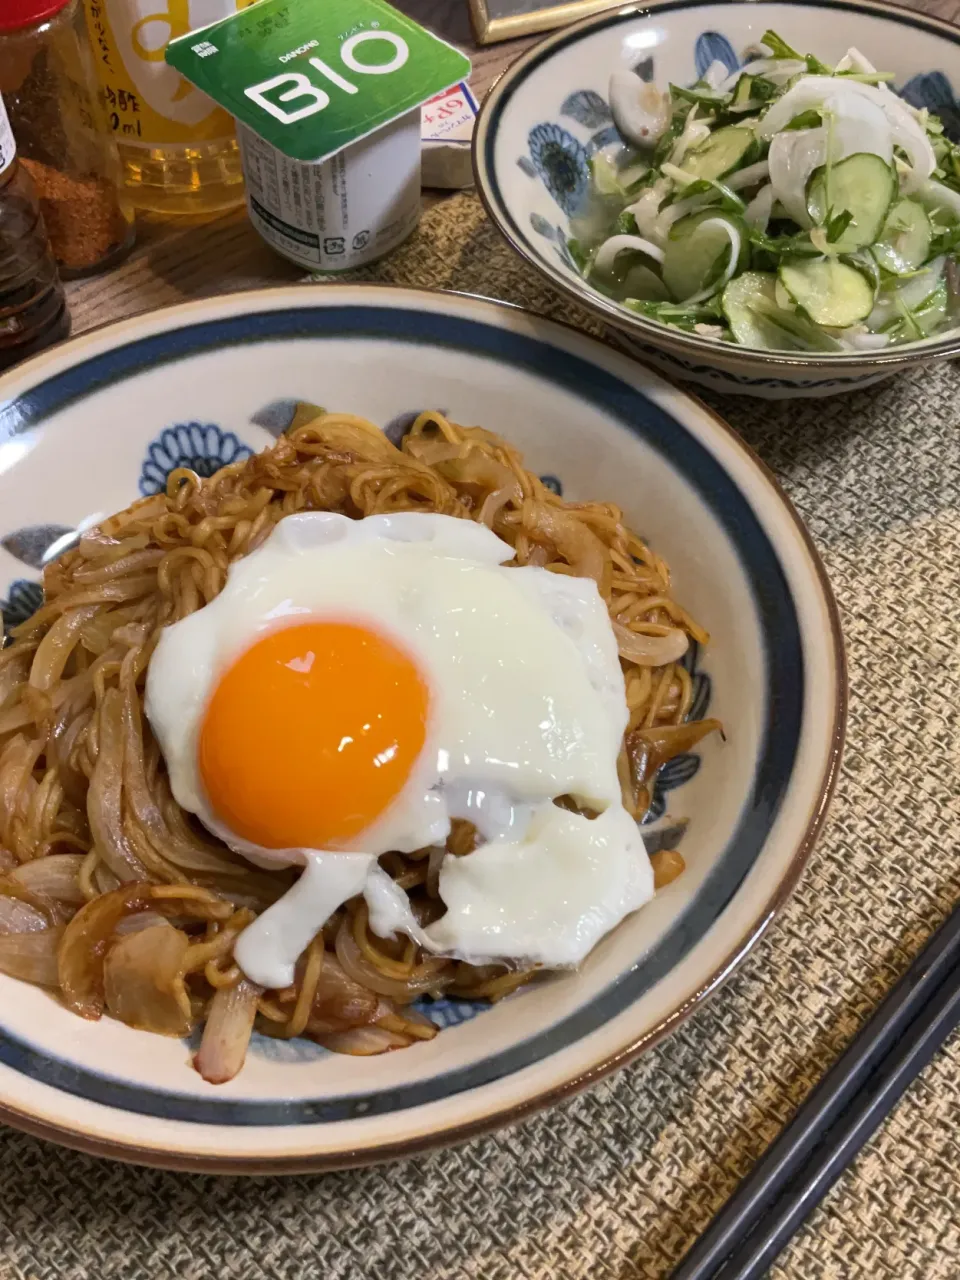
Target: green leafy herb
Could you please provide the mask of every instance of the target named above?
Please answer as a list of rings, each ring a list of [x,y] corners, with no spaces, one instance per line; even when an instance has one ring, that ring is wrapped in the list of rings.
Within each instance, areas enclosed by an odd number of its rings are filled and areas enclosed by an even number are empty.
[[[624,302],[625,306],[636,313],[677,327],[692,329],[696,324],[722,321],[724,317],[721,309],[719,296],[706,302],[692,306],[676,303],[629,299]]]
[[[761,38],[761,43],[769,49],[774,58],[806,61],[808,72],[812,74],[833,75],[833,69],[811,54],[802,54],[786,43],[777,33],[768,29]]]
[[[716,206],[724,212],[733,213],[742,213],[746,207],[745,201],[735,192],[719,180],[705,179],[697,179],[671,194],[665,204],[669,205],[681,199],[712,195],[717,196]]]
[[[853,220],[853,215],[849,210],[845,209],[835,215],[829,217],[825,227],[827,243],[834,244],[840,239]]]
[[[820,127],[822,123],[822,118],[820,113],[814,109],[810,109],[801,113],[795,117],[784,127],[784,131],[796,130]]]
[[[578,269],[582,274],[586,272],[590,262],[590,255],[585,249],[577,238],[571,236],[567,241],[567,248],[574,263]]]
[[[936,233],[931,241],[929,253],[930,258],[951,253],[960,246],[960,222]]]
[[[635,216],[626,209],[619,216],[615,224],[613,234],[622,235],[638,235],[638,229]]]
[[[675,101],[685,101],[718,112],[724,110],[731,101],[731,93],[721,93],[709,88],[700,89],[696,87],[689,89],[671,84],[669,87],[671,95]]]
[[[808,233],[804,231],[793,235],[772,236],[754,227],[748,227],[748,238],[751,245],[758,250],[768,253],[779,259],[785,255],[820,256],[820,252],[811,242]]]

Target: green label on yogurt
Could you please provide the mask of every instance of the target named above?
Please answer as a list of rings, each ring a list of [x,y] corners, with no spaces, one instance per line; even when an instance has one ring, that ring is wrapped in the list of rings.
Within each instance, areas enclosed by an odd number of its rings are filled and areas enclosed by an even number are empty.
[[[470,74],[468,58],[381,0],[263,0],[221,21],[169,43],[165,60],[244,124],[288,156],[301,161],[319,161],[330,156],[412,110]]]

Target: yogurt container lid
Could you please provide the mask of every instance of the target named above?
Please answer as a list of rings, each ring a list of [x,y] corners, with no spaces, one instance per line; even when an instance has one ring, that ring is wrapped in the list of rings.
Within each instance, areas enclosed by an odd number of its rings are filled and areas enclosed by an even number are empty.
[[[164,53],[168,63],[245,125],[290,158],[307,162],[321,162],[398,118],[468,76],[472,67],[466,56],[382,0],[260,0],[257,4],[171,42]]]

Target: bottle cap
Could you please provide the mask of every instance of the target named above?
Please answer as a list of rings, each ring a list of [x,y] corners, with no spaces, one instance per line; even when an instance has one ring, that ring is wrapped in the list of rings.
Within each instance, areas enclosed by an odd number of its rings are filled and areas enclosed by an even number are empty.
[[[70,0],[5,0],[0,7],[0,32],[9,32],[40,23],[51,18],[67,6]]]

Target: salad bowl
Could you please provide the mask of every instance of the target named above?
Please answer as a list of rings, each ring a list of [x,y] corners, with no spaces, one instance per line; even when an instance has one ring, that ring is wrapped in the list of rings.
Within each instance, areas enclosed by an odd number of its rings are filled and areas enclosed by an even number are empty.
[[[719,84],[735,99],[733,86],[769,49],[762,37],[775,31],[784,40],[777,93],[797,82],[785,76],[848,69],[859,85],[842,85],[904,104],[922,137],[929,118],[935,121],[927,136],[950,155],[960,138],[960,112],[953,85],[960,85],[960,30],[927,15],[875,1],[807,0],[806,4],[729,3],[728,0],[655,0],[608,11],[556,33],[523,56],[505,73],[485,102],[473,143],[477,185],[489,214],[511,245],[556,287],[608,324],[612,341],[669,375],[730,393],[782,399],[793,396],[825,396],[868,386],[909,369],[960,354],[960,313],[953,319],[957,275],[948,247],[945,256],[932,260],[949,235],[928,239],[923,271],[943,281],[939,296],[947,300],[936,324],[925,326],[925,282],[908,280],[909,264],[893,278],[871,240],[861,236],[851,277],[857,288],[872,293],[878,308],[889,302],[893,322],[910,326],[891,342],[888,335],[822,327],[815,333],[801,297],[789,299],[801,335],[762,348],[731,336],[727,293],[719,287],[700,309],[673,323],[655,318],[662,311],[616,299],[599,277],[596,245],[585,253],[581,227],[592,218],[598,192],[607,176],[627,203],[649,186],[664,152],[624,143],[628,125],[614,82],[632,82],[641,102],[645,89],[670,92],[675,104]],[[893,182],[879,209],[878,229],[911,186],[902,177],[909,172],[896,130],[888,164],[873,167]],[[738,202],[738,218],[752,193],[726,189],[752,156],[719,166],[723,193],[703,198],[703,181],[692,188],[711,207],[700,218],[728,209],[728,196]],[[841,155],[851,158],[848,186],[862,197],[874,156],[852,155],[861,150],[855,135]],[[756,271],[757,246],[767,247],[752,228],[731,284],[740,272]],[[826,260],[835,264],[851,235],[835,222]],[[716,129],[713,139],[698,143],[699,158],[742,130]],[[947,191],[947,224],[960,218],[960,189]],[[800,110],[784,112],[786,130],[810,123]],[[783,257],[767,257],[760,269],[772,283]],[[841,61],[851,48],[866,59],[850,67]],[[717,119],[738,124],[735,101]],[[750,126],[768,109],[758,106],[741,119]],[[930,180],[942,191],[941,170],[934,168]],[[859,74],[861,65],[880,69],[881,76]],[[612,223],[606,234],[637,229]],[[924,293],[914,320],[912,295]],[[667,197],[666,204],[688,194],[684,188]],[[771,231],[784,210],[775,203]],[[872,142],[864,132],[862,152],[871,151]],[[854,346],[845,336],[855,332],[862,345]],[[668,233],[675,238],[681,227],[675,222]]]

